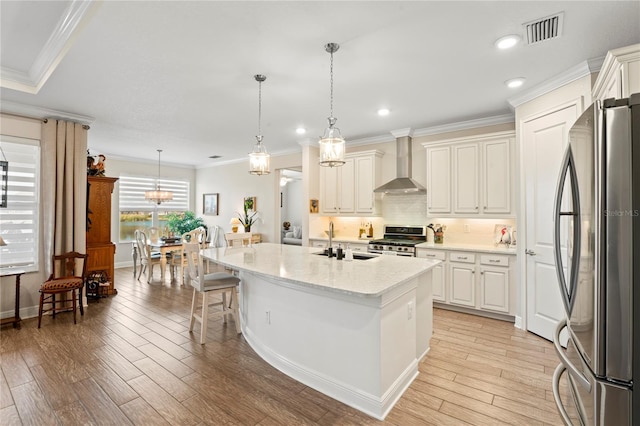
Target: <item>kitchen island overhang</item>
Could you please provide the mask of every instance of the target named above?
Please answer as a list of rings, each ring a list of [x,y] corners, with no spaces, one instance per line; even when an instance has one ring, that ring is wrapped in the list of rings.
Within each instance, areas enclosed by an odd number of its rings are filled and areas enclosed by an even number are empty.
[[[383,419],[418,374],[418,361],[428,352],[432,329],[431,268],[438,264],[438,260],[384,256],[348,262],[316,255],[318,248],[263,243],[245,248],[213,248],[204,250],[205,257],[224,266],[240,271],[241,283],[240,314],[244,337],[254,350],[271,365],[300,382],[378,419]]]

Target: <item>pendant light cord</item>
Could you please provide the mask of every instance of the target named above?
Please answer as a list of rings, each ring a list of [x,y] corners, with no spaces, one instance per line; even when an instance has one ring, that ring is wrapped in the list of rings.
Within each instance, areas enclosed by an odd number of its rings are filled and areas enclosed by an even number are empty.
[[[333,81],[334,83],[333,76],[333,51],[331,51],[330,54],[330,117],[333,117]]]
[[[259,102],[258,121],[258,135],[261,136],[261,87],[262,81],[259,81]]]

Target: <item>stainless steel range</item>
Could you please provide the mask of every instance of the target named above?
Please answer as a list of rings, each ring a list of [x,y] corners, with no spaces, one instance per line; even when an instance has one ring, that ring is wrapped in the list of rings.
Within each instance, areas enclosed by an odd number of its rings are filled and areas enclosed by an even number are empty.
[[[426,226],[412,226],[390,225],[385,225],[383,238],[370,241],[368,247],[368,252],[373,253],[381,253],[394,254],[402,256],[412,257],[416,257],[416,250],[415,246],[426,241]]]

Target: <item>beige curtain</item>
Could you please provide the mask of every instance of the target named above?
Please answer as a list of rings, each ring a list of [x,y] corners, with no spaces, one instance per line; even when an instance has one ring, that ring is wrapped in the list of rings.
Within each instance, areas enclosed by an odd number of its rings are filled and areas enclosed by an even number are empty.
[[[44,257],[46,278],[52,273],[51,259],[54,254],[60,254],[71,251],[86,253],[86,208],[87,186],[86,158],[87,154],[87,128],[81,124],[48,118],[43,124],[42,133],[42,189],[44,241]]]

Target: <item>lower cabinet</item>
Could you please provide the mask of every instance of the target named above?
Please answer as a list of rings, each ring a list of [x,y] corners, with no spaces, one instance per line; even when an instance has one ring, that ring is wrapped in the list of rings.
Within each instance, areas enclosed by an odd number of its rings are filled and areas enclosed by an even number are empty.
[[[475,308],[476,306],[475,289],[475,266],[461,263],[449,263],[450,277],[450,303]]]
[[[495,254],[466,251],[456,251],[418,248],[417,257],[437,259],[443,262],[433,269],[433,300],[441,305],[455,306],[476,311],[480,314],[484,312],[503,315],[514,315],[514,304],[510,300],[516,293],[512,288],[516,284],[513,278],[515,267],[515,254]]]

